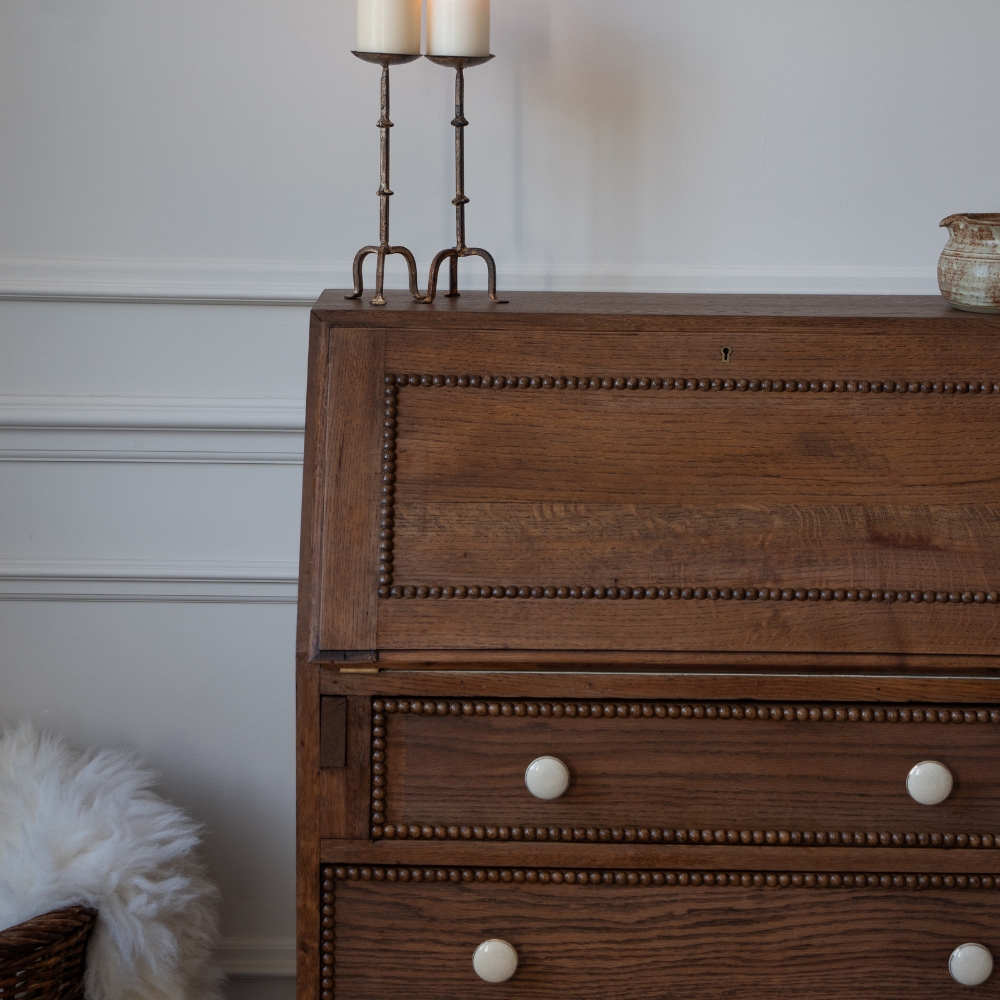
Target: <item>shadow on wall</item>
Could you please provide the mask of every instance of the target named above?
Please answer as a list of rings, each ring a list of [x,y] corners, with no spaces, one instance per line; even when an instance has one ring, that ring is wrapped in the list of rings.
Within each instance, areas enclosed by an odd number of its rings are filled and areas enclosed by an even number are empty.
[[[652,193],[669,182],[681,160],[669,154],[678,78],[683,73],[682,54],[671,50],[662,14],[649,13],[650,34],[626,33],[616,5],[592,0],[512,0],[494,48],[503,47],[512,64],[514,245],[519,256],[530,245],[534,258],[543,247],[547,263],[566,263],[578,260],[637,260],[651,227],[650,210],[663,200]],[[524,177],[536,178],[529,189]]]

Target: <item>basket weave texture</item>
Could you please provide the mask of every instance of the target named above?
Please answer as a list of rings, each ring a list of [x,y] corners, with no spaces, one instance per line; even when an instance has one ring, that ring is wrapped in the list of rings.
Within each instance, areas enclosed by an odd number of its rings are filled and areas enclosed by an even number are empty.
[[[80,1000],[83,996],[83,980],[86,946],[97,915],[95,910],[80,906],[72,906],[40,915],[0,932],[0,1000]]]

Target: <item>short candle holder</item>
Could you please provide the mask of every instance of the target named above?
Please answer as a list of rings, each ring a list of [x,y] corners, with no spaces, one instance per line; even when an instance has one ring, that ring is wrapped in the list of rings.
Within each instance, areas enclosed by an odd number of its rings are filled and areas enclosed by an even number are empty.
[[[380,186],[377,193],[380,199],[380,242],[378,246],[366,246],[357,253],[353,266],[354,293],[344,297],[348,299],[360,298],[363,293],[363,262],[369,254],[377,254],[375,295],[370,304],[379,306],[387,304],[383,292],[385,258],[390,255],[399,254],[405,258],[408,268],[410,294],[419,301],[425,301],[419,290],[415,258],[406,247],[389,245],[389,199],[393,193],[389,187],[390,159],[389,129],[394,125],[389,118],[390,95],[389,84],[389,66],[405,64],[418,59],[420,55],[353,51],[354,55],[363,61],[380,64],[382,68],[381,89],[381,113],[377,126],[381,131],[380,156]]]
[[[456,69],[455,100],[455,117],[451,123],[455,128],[456,195],[452,202],[456,207],[456,245],[437,254],[432,263],[429,276],[427,295],[423,301],[430,303],[435,298],[440,267],[445,259],[450,259],[449,290],[445,297],[458,297],[458,259],[462,257],[479,256],[485,260],[488,271],[488,290],[490,298],[495,302],[503,304],[508,301],[497,298],[496,285],[496,268],[494,259],[490,253],[483,249],[466,247],[465,218],[465,206],[471,201],[464,193],[464,130],[469,123],[464,114],[464,72],[466,68],[480,65],[494,58],[493,55],[475,57],[426,55],[428,59],[437,64]]]

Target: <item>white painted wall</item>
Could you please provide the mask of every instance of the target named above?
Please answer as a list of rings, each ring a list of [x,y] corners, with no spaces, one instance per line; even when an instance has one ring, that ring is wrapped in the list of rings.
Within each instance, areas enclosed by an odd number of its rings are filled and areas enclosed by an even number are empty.
[[[303,307],[123,304],[0,301],[0,724],[27,717],[84,745],[136,748],[163,777],[163,792],[206,824],[206,861],[224,893],[224,965],[240,975],[289,976],[294,968],[294,626],[308,310]],[[286,997],[287,987],[276,981],[258,1000]]]
[[[470,238],[494,251],[508,287],[534,285],[825,289],[934,290],[933,269],[944,238],[935,226],[949,212],[996,210],[1000,79],[993,69],[1000,5],[987,0],[495,0],[493,22],[494,62],[468,72],[468,174]],[[138,288],[245,290],[309,297],[326,282],[344,283],[353,251],[377,237],[378,69],[353,58],[354,4],[349,0],[8,0],[0,6],[0,172],[3,185],[0,288],[62,288],[117,283]],[[393,71],[393,234],[426,264],[451,238],[452,75],[423,60]]]
[[[165,791],[207,824],[207,858],[226,895],[226,965],[243,975],[286,973],[292,961],[293,782],[292,637],[307,309],[322,286],[346,284],[353,252],[377,234],[377,69],[353,59],[352,0],[6,0],[0,4],[0,376],[0,722],[28,716],[83,743],[137,747],[163,775]],[[941,218],[955,211],[997,211],[1000,3],[977,0],[495,0],[493,62],[467,74],[469,239],[494,251],[505,287],[689,290],[934,292]],[[451,242],[451,75],[422,60],[393,72],[393,239],[414,249],[424,273],[432,253]],[[277,982],[253,995],[276,998],[288,984]],[[482,284],[477,263],[463,281]]]

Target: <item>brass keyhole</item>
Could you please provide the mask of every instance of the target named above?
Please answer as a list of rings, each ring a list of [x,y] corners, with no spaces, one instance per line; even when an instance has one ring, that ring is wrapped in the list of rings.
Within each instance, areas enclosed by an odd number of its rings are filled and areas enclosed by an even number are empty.
[[[731,359],[732,351],[731,347],[722,347],[721,350],[722,358],[724,363],[729,363]]]

